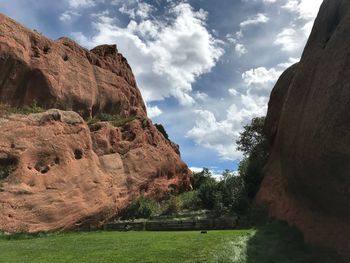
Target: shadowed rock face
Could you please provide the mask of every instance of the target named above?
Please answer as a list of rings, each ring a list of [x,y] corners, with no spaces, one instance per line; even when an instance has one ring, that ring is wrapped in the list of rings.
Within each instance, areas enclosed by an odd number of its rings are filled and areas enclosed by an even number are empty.
[[[82,48],[69,39],[63,38],[55,42],[25,28],[6,17],[0,14],[0,103],[16,106],[22,106],[30,104],[35,100],[45,108],[58,107],[67,111],[52,109],[43,113],[27,115],[11,114],[0,108],[0,231],[17,232],[31,232],[70,229],[87,229],[97,227],[119,214],[130,202],[132,198],[142,193],[160,199],[170,191],[183,191],[191,188],[191,173],[186,165],[181,159],[178,146],[165,138],[147,117],[143,101],[128,63],[118,52],[115,45],[105,45],[94,48],[91,52]],[[128,120],[120,127],[115,127],[107,122],[99,122],[88,125],[81,116],[90,117],[100,113],[116,114]]]
[[[350,112],[350,2],[346,0],[326,0],[323,4],[300,62],[289,69],[283,74],[277,83],[271,95],[265,130],[269,137],[271,145],[271,154],[266,169],[266,175],[257,199],[268,206],[269,211],[272,216],[286,220],[290,223],[298,226],[304,234],[306,241],[315,244],[336,249],[342,253],[350,253]]]
[[[39,105],[48,108],[58,108],[66,110],[73,110],[79,113],[84,117],[90,117],[100,113],[119,114],[123,116],[135,115],[140,116],[146,116],[145,107],[131,69],[127,61],[117,50],[116,45],[105,45],[97,47],[90,51],[83,48],[68,38],[62,38],[56,41],[52,41],[37,33],[27,29],[5,16],[0,14],[0,102],[16,106],[30,105],[35,99]]]

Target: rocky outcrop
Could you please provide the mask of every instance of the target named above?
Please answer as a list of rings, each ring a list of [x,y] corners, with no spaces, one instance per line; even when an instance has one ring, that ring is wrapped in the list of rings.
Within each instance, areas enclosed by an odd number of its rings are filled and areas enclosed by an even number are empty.
[[[325,0],[321,7],[312,32],[300,62],[289,69],[283,74],[277,83],[271,95],[265,129],[271,143],[271,152],[266,169],[266,175],[258,196],[258,201],[266,205],[271,216],[286,220],[291,224],[296,225],[304,234],[306,242],[335,249],[344,254],[350,254],[350,125],[349,111],[350,107],[350,2],[346,0]]]
[[[52,41],[35,32],[26,29],[5,16],[0,15],[0,102],[7,105],[0,109],[0,231],[13,232],[30,232],[75,229],[88,229],[97,227],[116,216],[136,197],[142,193],[160,199],[169,192],[186,190],[191,188],[190,179],[191,173],[180,157],[179,147],[164,137],[147,117],[143,101],[128,63],[113,45],[98,46],[91,51],[84,49],[69,39],[63,38],[57,41]],[[13,113],[14,109],[8,106],[28,106],[35,100],[41,106],[46,108],[57,107],[61,109],[51,109],[41,113],[25,115]],[[120,119],[109,122],[97,121],[100,113],[114,114]],[[98,116],[87,122],[83,118]]]
[[[128,62],[117,50],[116,45],[105,45],[97,47],[90,51],[83,48],[68,38],[62,38],[56,41],[51,40],[34,31],[27,29],[4,15],[0,14],[0,103],[5,103],[16,106],[30,105],[34,100],[41,106],[47,108],[57,108],[76,111],[85,118],[94,116],[102,113],[119,114],[123,116],[146,116],[145,106]]]

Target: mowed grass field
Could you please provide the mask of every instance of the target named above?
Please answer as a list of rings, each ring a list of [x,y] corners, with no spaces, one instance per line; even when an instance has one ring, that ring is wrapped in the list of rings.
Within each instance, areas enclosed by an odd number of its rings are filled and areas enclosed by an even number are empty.
[[[24,235],[16,236],[10,238],[5,236],[0,237],[0,263],[11,262],[39,262],[114,262],[118,263],[129,262],[159,262],[163,263],[172,262],[176,263],[195,262],[231,262],[254,263],[296,263],[301,262],[310,263],[314,262],[320,263],[325,262],[330,263],[341,262],[334,254],[309,248],[303,244],[301,235],[284,224],[275,222],[259,228],[243,230],[217,231],[209,231],[205,235],[197,231],[193,232],[92,232],[51,234],[43,237],[29,237]]]

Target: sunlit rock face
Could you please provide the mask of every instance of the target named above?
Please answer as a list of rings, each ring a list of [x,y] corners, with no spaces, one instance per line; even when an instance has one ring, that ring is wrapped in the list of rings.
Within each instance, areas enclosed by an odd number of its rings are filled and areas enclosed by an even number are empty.
[[[17,106],[30,105],[34,99],[40,105],[50,108],[73,110],[85,117],[90,117],[103,112],[125,116],[133,115],[146,116],[145,106],[131,69],[127,61],[117,50],[116,45],[103,45],[95,48],[90,51],[83,48],[73,41],[67,38],[61,38],[57,41],[53,41],[36,32],[29,30],[0,13],[0,102]]]
[[[350,2],[346,0],[326,0],[322,5],[310,37],[303,54],[300,62],[287,70],[280,78],[271,95],[265,129],[271,143],[271,154],[266,167],[266,175],[258,196],[258,201],[267,205],[270,215],[287,221],[291,224],[298,226],[303,233],[307,242],[335,249],[342,253],[350,253],[350,112]]]
[[[56,41],[49,40],[40,34],[27,29],[4,15],[0,15],[0,103],[15,107],[30,106],[34,101],[43,108],[58,108],[35,114],[25,115],[7,112],[7,107],[0,108],[0,231],[13,232],[31,232],[70,229],[86,229],[98,227],[110,219],[116,216],[129,204],[133,197],[143,194],[161,198],[170,191],[182,191],[190,189],[191,172],[181,158],[178,146],[164,137],[147,117],[145,106],[131,70],[125,58],[118,53],[115,45],[103,45],[88,51],[69,39],[63,38]],[[102,113],[106,113],[119,116],[122,121],[117,125],[96,121],[87,124],[86,119],[97,116]]]

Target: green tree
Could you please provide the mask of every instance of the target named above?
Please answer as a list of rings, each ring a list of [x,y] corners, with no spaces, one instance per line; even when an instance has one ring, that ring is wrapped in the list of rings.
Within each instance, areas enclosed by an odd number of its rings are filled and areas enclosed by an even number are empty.
[[[221,196],[218,192],[217,185],[218,184],[214,178],[213,177],[209,177],[200,185],[199,190],[199,196],[202,202],[203,207],[207,209],[214,209],[218,204],[221,200]]]
[[[167,200],[165,205],[165,209],[163,212],[163,214],[168,215],[172,215],[176,214],[180,212],[183,206],[182,200],[180,196],[171,196],[169,200]]]
[[[267,140],[263,130],[264,129],[265,117],[258,117],[252,119],[251,123],[245,126],[244,125],[244,129],[236,143],[237,143],[237,150],[242,151],[245,157],[254,156],[267,157]]]
[[[250,200],[254,199],[260,187],[261,182],[263,178],[263,169],[267,161],[268,155],[268,145],[266,137],[263,131],[265,121],[265,117],[253,118],[250,124],[249,124],[244,127],[244,131],[240,135],[240,137],[237,141],[237,149],[243,152],[244,156],[243,160],[239,163],[239,174],[241,175],[244,182],[246,194]]]
[[[218,190],[221,194],[222,198],[222,203],[228,212],[237,212],[244,211],[248,205],[243,177],[233,173],[226,169],[223,173],[221,181],[218,184]]]
[[[200,186],[212,177],[212,175],[209,169],[207,168],[202,168],[204,169],[200,172],[194,172],[193,174],[192,185],[194,190],[196,190],[200,188]]]
[[[160,211],[159,204],[155,201],[142,195],[138,198],[133,200],[126,210],[124,216],[126,219],[137,218],[149,218],[156,215],[160,213]]]

